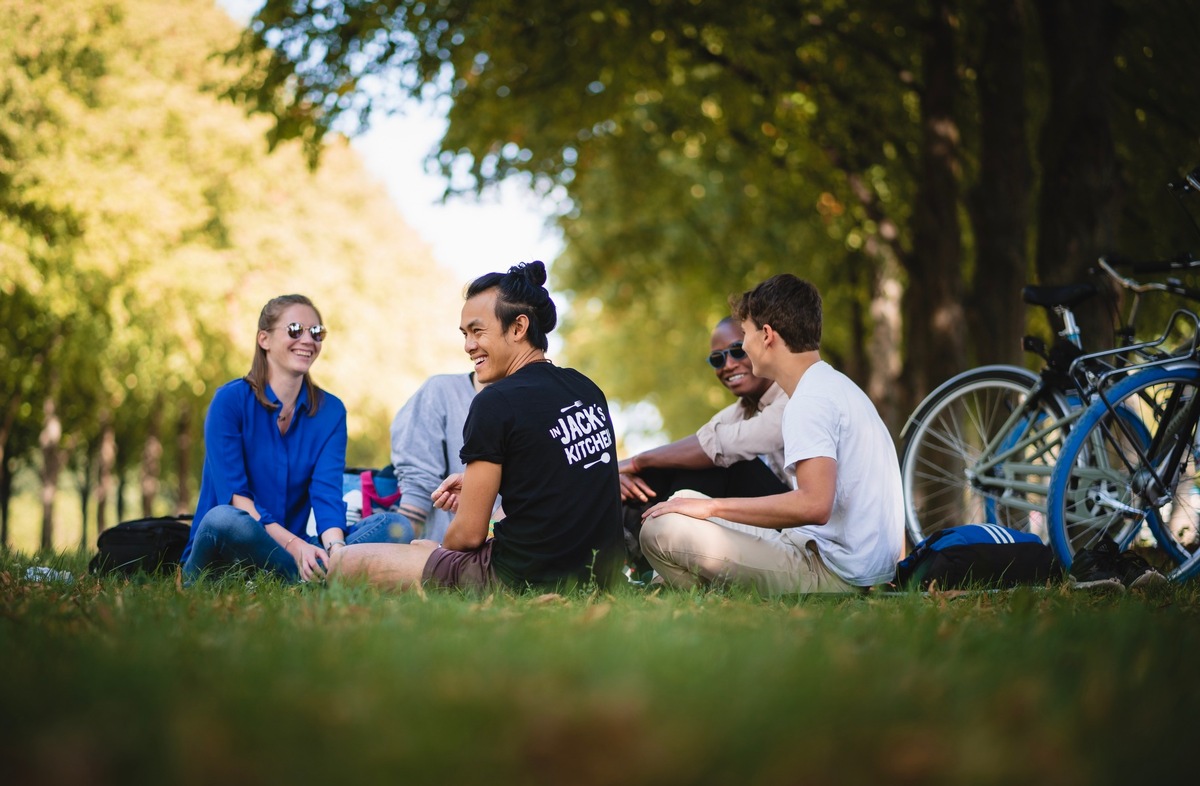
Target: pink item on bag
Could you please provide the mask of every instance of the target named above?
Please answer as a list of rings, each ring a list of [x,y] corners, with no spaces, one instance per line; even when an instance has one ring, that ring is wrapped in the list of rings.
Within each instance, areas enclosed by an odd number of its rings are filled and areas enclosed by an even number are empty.
[[[368,470],[361,472],[362,500],[362,517],[364,518],[372,514],[372,505],[377,504],[380,509],[385,511],[401,499],[402,494],[400,490],[387,496],[382,496],[377,492],[372,471]]]

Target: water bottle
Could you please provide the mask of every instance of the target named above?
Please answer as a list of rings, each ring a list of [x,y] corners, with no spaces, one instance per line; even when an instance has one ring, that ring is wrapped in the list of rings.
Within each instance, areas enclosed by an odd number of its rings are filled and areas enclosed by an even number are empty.
[[[37,582],[52,582],[73,583],[75,579],[70,572],[62,570],[57,570],[43,566],[28,567],[25,576],[26,580]]]
[[[346,520],[348,526],[353,526],[360,522],[362,515],[362,492],[359,490],[351,490],[345,494],[343,498],[347,505],[347,513]]]

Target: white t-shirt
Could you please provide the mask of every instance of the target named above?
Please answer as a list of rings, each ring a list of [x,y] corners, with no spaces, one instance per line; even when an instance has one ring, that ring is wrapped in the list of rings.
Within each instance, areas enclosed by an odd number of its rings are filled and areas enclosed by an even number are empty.
[[[821,360],[805,372],[786,407],[783,422],[785,464],[794,488],[796,462],[815,457],[833,458],[837,463],[835,499],[829,521],[823,525],[807,525],[783,530],[782,537],[800,548],[813,539],[824,562],[848,583],[859,586],[869,586],[892,580],[902,551],[904,532],[903,498],[897,455],[894,443],[870,399],[850,379]]]

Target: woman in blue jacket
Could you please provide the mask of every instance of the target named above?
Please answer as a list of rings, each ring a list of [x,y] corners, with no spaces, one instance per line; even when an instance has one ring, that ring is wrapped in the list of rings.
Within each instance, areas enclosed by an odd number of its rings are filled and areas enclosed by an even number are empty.
[[[342,401],[313,384],[309,371],[320,354],[327,331],[315,306],[303,295],[285,295],[269,300],[260,313],[253,363],[248,374],[217,389],[205,420],[205,457],[201,487],[191,535],[183,556],[185,578],[191,582],[205,573],[219,573],[236,566],[266,570],[290,581],[323,578],[331,551],[353,542],[408,542],[413,536],[411,524],[400,514],[384,513],[368,517],[348,530],[342,488],[347,438],[346,411]],[[316,535],[306,534],[311,511],[316,523]]]

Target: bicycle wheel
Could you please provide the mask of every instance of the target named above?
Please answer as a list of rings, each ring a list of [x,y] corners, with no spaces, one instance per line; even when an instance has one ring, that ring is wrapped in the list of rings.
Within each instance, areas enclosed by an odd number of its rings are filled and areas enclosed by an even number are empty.
[[[942,528],[969,523],[993,523],[1044,534],[1045,490],[1062,437],[1057,428],[1068,407],[1060,397],[1029,394],[1041,381],[1036,374],[1016,366],[987,366],[965,372],[944,383],[923,401],[905,427],[901,465],[907,532],[914,545]]]
[[[1200,493],[1197,488],[1196,416],[1200,413],[1200,366],[1178,368],[1157,367],[1138,372],[1118,382],[1080,416],[1062,450],[1059,462],[1051,479],[1047,508],[1050,542],[1063,566],[1070,567],[1075,553],[1096,543],[1105,533],[1126,549],[1145,526],[1173,563],[1182,563],[1196,547]]]

